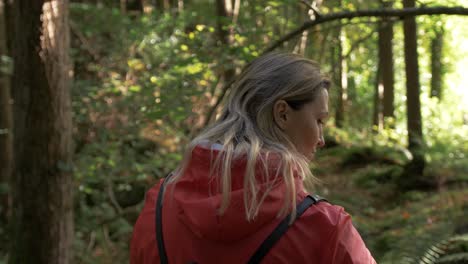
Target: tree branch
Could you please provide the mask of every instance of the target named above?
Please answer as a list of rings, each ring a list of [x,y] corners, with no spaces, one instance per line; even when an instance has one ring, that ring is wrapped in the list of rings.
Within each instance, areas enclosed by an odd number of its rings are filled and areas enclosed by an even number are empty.
[[[71,21],[69,23],[70,27],[70,31],[78,37],[79,41],[83,44],[83,48],[91,55],[95,62],[99,62],[100,61],[100,57],[98,53],[93,47],[82,33],[81,33],[76,25],[76,24]]]
[[[321,16],[322,15],[318,10],[317,8],[316,8],[312,5],[308,3],[304,0],[301,0],[301,4],[302,3],[310,9],[314,14],[316,18],[317,16],[317,18]]]
[[[309,29],[317,25],[327,22],[336,20],[366,17],[397,17],[402,18],[410,16],[429,15],[468,15],[468,8],[460,7],[420,7],[418,8],[388,9],[365,10],[355,11],[347,11],[329,14],[318,17],[315,20],[306,22],[301,26],[285,35],[266,49],[265,49],[263,53],[269,52],[280,46],[285,42],[301,34],[305,30]]]
[[[359,45],[367,40],[373,36],[376,31],[372,31],[360,39],[354,41],[349,49],[345,54],[343,57],[343,59],[348,59],[352,53]],[[390,20],[388,25],[382,26],[385,28],[392,27],[395,22],[394,20]]]
[[[317,25],[332,21],[344,19],[349,19],[367,17],[392,17],[403,18],[408,16],[431,15],[468,15],[468,8],[460,7],[420,7],[418,8],[388,9],[365,10],[355,11],[346,11],[317,16],[315,20],[307,21],[301,26],[287,34],[264,50],[262,54],[272,51],[283,44],[285,42],[299,35],[304,31]],[[204,128],[208,125],[214,113],[221,103],[231,85],[233,84],[234,80],[232,80],[223,86],[221,94],[217,99],[214,105],[210,110],[204,124]]]

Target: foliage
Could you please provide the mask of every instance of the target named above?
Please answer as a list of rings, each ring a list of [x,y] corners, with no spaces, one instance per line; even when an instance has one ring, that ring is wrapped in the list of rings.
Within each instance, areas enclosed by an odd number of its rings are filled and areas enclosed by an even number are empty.
[[[201,14],[211,7],[206,3],[175,15],[168,12],[144,14],[134,17],[121,14],[116,8],[87,4],[75,4],[71,5],[73,59],[75,64],[75,80],[73,90],[73,106],[76,144],[75,175],[77,190],[75,201],[77,239],[75,245],[77,261],[84,263],[97,263],[127,259],[127,250],[115,250],[119,248],[126,248],[136,216],[141,208],[145,190],[178,166],[185,143],[204,123],[205,114],[212,105],[222,86],[219,76],[225,69],[238,68],[258,55],[256,46],[247,42],[247,38],[256,28],[241,29],[242,19],[233,34],[231,46],[227,48],[219,43],[216,29],[218,21]],[[272,1],[271,11],[277,12],[278,6]],[[264,12],[255,8],[254,12]]]
[[[75,153],[75,261],[79,263],[127,263],[129,242],[133,225],[142,207],[145,191],[178,166],[185,144],[202,128],[210,111],[222,92],[225,81],[222,76],[228,70],[239,71],[268,45],[309,18],[305,6],[294,0],[242,1],[237,22],[216,16],[213,1],[203,0],[187,4],[182,11],[162,11],[139,14],[122,14],[114,2],[105,0],[103,4],[75,3],[71,5],[72,58],[74,63],[73,101]],[[334,203],[344,206],[353,216],[354,222],[379,263],[399,263],[417,260],[449,241],[455,241],[439,258],[440,264],[466,257],[466,244],[456,234],[456,228],[466,226],[466,191],[460,190],[468,180],[468,131],[465,100],[451,87],[462,83],[457,59],[462,55],[453,32],[465,32],[457,28],[465,20],[451,18],[425,17],[417,19],[420,27],[419,52],[421,68],[423,126],[426,143],[424,151],[428,165],[424,176],[437,181],[438,190],[420,191],[402,193],[397,184],[403,175],[404,165],[412,158],[406,147],[406,130],[402,23],[396,20],[394,25],[395,87],[395,119],[386,120],[386,127],[380,130],[372,127],[373,100],[377,65],[377,19],[324,24],[309,31],[305,55],[318,61],[331,76],[336,68],[338,35],[337,28],[341,26],[343,50],[347,64],[348,97],[345,124],[342,129],[329,125],[326,130],[327,149],[320,153],[311,170],[324,182],[314,189]],[[434,26],[443,23],[448,36],[444,47],[446,83],[442,100],[429,98],[429,42]],[[380,7],[380,1],[325,1],[320,9],[322,13]],[[301,39],[293,39],[283,45],[282,50],[297,50]],[[229,33],[229,46],[219,39],[218,25]],[[331,104],[337,98],[337,89],[331,87]],[[0,239],[4,242],[5,230],[0,228]],[[429,0],[428,5],[444,3]]]
[[[367,245],[379,263],[427,263],[418,261],[434,247],[442,248],[445,242],[457,238],[457,234],[466,232],[467,203],[465,190],[456,188],[451,191],[427,192],[415,191],[402,193],[395,184],[396,180],[401,174],[402,166],[392,163],[375,163],[375,161],[361,162],[354,164],[348,163],[351,156],[353,160],[356,153],[365,153],[367,157],[372,157],[378,161],[388,159],[391,155],[405,159],[405,155],[395,149],[377,147],[371,148],[355,146],[337,147],[326,149],[319,156],[317,162],[319,169],[314,169],[315,175],[325,182],[316,188],[317,192],[325,196],[334,203],[342,205],[353,217],[353,221],[360,232]],[[466,248],[457,244],[443,249],[439,254],[440,260],[462,256],[457,254],[466,252]],[[340,168],[340,164],[347,166]]]

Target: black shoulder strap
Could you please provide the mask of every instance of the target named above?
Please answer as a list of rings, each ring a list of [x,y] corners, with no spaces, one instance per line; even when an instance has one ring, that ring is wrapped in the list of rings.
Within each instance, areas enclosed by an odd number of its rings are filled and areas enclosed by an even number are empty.
[[[285,234],[288,229],[290,225],[290,215],[286,216],[275,229],[266,239],[260,246],[248,262],[248,264],[257,264],[261,262],[261,261],[269,251],[281,237]],[[326,201],[325,199],[317,195],[309,195],[297,206],[296,217],[294,218],[294,222],[298,218],[312,205],[317,203],[321,201]]]
[[[155,221],[156,241],[158,248],[160,259],[160,263],[162,264],[166,264],[168,263],[167,256],[164,243],[162,227],[162,202],[165,186],[167,182],[169,179],[173,174],[171,173],[164,179],[159,191],[156,204],[155,217]]]

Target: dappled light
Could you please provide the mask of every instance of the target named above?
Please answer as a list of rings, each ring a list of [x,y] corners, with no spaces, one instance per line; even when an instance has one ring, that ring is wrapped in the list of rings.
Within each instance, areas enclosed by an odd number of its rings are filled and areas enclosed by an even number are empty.
[[[313,176],[319,180],[305,179],[307,191],[321,195],[331,203],[344,207],[377,263],[468,263],[468,47],[468,3],[462,0],[444,1],[367,1],[349,0],[315,1],[274,0],[270,1],[224,0],[177,1],[103,0],[38,1],[28,9],[29,1],[0,1],[0,42],[0,163],[0,263],[28,263],[20,248],[40,252],[37,263],[129,263],[129,249],[133,228],[142,209],[149,189],[180,166],[189,143],[223,114],[223,106],[228,102],[239,75],[251,62],[269,50],[297,53],[318,63],[331,84],[329,91],[329,118],[323,120],[325,147],[318,150],[310,166]],[[48,242],[57,233],[57,243],[50,243],[51,251],[43,244],[27,244],[27,238],[48,233]],[[60,225],[60,229],[34,228],[25,218],[33,219],[45,214],[43,223]],[[29,224],[28,230],[38,229],[27,236],[20,235],[21,224]],[[25,245],[16,250],[10,245]]]

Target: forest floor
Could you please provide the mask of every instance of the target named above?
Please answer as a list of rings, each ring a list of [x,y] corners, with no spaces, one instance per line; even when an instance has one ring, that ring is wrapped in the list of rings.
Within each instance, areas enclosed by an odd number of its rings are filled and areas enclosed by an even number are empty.
[[[317,192],[333,203],[342,206],[351,214],[353,221],[373,255],[379,263],[415,263],[429,257],[433,259],[423,263],[459,263],[451,261],[455,258],[462,258],[466,260],[468,249],[468,194],[466,172],[462,171],[454,173],[463,174],[455,184],[442,183],[435,189],[420,191],[400,191],[395,183],[395,179],[401,169],[398,164],[388,164],[376,161],[372,155],[360,155],[357,164],[346,163],[356,152],[367,152],[361,149],[345,152],[336,148],[322,150],[315,163],[314,174],[322,182],[315,188]]]

